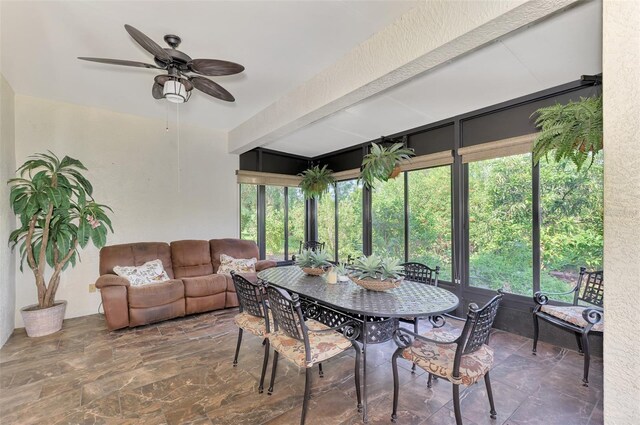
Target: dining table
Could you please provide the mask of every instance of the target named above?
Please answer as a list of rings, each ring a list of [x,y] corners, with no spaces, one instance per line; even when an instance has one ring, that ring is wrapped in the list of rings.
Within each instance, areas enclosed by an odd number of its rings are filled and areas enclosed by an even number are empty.
[[[296,265],[270,268],[259,272],[258,277],[272,285],[298,295],[304,317],[313,319],[333,328],[338,328],[347,322],[356,326],[357,341],[362,345],[363,361],[363,421],[367,423],[367,386],[366,382],[367,364],[366,357],[367,345],[387,342],[392,339],[401,318],[439,317],[456,309],[459,305],[459,299],[454,293],[439,287],[405,279],[398,287],[384,291],[372,291],[359,286],[352,281],[330,283],[322,276],[307,275]]]

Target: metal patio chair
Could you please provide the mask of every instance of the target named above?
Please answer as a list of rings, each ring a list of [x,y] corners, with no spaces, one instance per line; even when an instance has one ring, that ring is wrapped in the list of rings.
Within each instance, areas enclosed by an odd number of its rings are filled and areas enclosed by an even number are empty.
[[[346,322],[335,328],[331,328],[321,323],[311,319],[305,320],[302,312],[298,295],[273,286],[267,286],[267,294],[274,321],[274,329],[268,336],[271,345],[274,349],[274,354],[270,387],[268,393],[271,394],[277,369],[278,355],[283,356],[298,366],[305,369],[305,388],[300,425],[304,425],[310,397],[312,370],[313,366],[342,353],[353,346],[356,352],[355,365],[355,380],[358,412],[362,409],[360,386],[360,369],[361,347],[354,341],[359,335],[358,327],[350,321]]]
[[[539,324],[537,320],[541,319],[558,327],[574,333],[580,353],[584,355],[583,385],[588,387],[588,379],[590,363],[589,334],[593,333],[602,335],[604,331],[604,324],[603,297],[604,293],[603,278],[603,271],[587,272],[585,267],[581,267],[577,285],[569,291],[561,293],[546,293],[539,291],[534,294],[534,300],[536,304],[533,311],[534,334],[532,354],[536,354],[539,331]],[[549,305],[549,296],[566,295],[574,293],[573,305],[565,306]],[[592,306],[579,305],[580,301]]]
[[[399,356],[416,364],[429,373],[450,381],[453,385],[453,406],[457,425],[462,425],[459,385],[471,386],[484,377],[490,405],[490,418],[495,419],[497,414],[493,399],[489,373],[493,363],[493,351],[487,343],[503,294],[499,293],[480,309],[476,304],[470,304],[466,320],[447,315],[447,317],[465,322],[462,330],[445,324],[422,335],[400,328],[395,331],[394,340],[399,347],[392,356],[392,365],[394,381],[393,409],[391,418],[392,422],[396,422],[399,392],[399,382],[397,361]]]

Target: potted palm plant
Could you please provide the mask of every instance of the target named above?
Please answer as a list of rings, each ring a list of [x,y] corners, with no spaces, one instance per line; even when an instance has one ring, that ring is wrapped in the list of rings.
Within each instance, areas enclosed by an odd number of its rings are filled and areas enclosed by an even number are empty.
[[[331,265],[329,261],[329,255],[324,251],[303,250],[296,258],[296,264],[302,269],[305,274],[309,275],[318,276],[324,274],[327,267]]]
[[[362,287],[369,290],[382,291],[399,287],[403,280],[402,269],[399,260],[391,258],[382,258],[374,254],[363,257],[357,260],[350,266],[351,271],[349,276],[353,282]]]
[[[368,154],[364,156],[362,163],[360,177],[366,186],[371,188],[378,181],[386,182],[390,179],[398,176],[400,172],[400,164],[415,155],[413,149],[406,148],[404,143],[399,142],[387,147],[383,146],[376,143],[372,143]]]
[[[327,191],[329,186],[335,182],[335,178],[333,176],[333,171],[325,165],[321,168],[318,164],[298,174],[303,177],[299,185],[306,199],[310,199],[316,197],[321,198],[323,194]]]
[[[532,115],[537,115],[535,123],[541,130],[534,143],[533,153],[535,165],[543,157],[547,158],[551,152],[556,162],[569,158],[580,170],[583,164],[591,157],[590,167],[593,162],[595,156],[603,147],[602,95],[594,97],[582,98],[577,102],[571,101],[565,105],[558,104],[538,109]]]
[[[20,219],[20,226],[10,234],[9,242],[14,249],[18,244],[21,258],[20,267],[21,272],[25,261],[34,275],[38,296],[38,303],[21,309],[27,334],[32,337],[48,335],[61,329],[67,302],[55,299],[62,272],[79,261],[79,248],[85,248],[90,242],[99,249],[106,244],[107,227],[113,232],[110,220],[106,213],[109,207],[96,203],[93,197],[93,187],[81,172],[87,170],[81,162],[67,156],[61,159],[50,152],[46,154],[34,154],[17,171],[19,177],[8,180],[10,186],[10,203],[14,212]],[[51,269],[50,273],[46,273],[47,264]],[[48,282],[44,276],[49,275]]]

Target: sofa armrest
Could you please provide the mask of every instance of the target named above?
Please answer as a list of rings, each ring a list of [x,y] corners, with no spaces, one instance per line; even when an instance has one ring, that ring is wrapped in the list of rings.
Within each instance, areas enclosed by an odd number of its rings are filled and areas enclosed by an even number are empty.
[[[276,267],[277,263],[275,261],[269,260],[258,260],[256,264],[255,268],[257,272],[264,270],[269,268]]]
[[[99,277],[96,282],[96,287],[100,289],[105,288],[111,286],[125,286],[129,288],[130,284],[129,280],[124,277],[119,276],[112,274],[106,274]]]

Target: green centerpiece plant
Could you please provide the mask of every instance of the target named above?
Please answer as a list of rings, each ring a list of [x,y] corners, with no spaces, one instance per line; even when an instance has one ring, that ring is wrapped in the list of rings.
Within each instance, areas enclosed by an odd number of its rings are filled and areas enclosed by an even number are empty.
[[[360,178],[368,188],[372,188],[376,181],[386,182],[390,179],[398,176],[400,172],[400,164],[404,161],[408,160],[415,155],[413,149],[406,148],[404,143],[399,142],[387,147],[376,143],[372,143],[368,154],[364,156],[362,163]]]
[[[402,283],[403,277],[402,272],[403,270],[399,260],[392,258],[382,258],[377,255],[373,254],[369,256],[365,256],[355,261],[351,268],[350,278],[357,284],[369,290],[383,291],[388,289],[397,288]]]
[[[582,98],[577,102],[571,101],[565,105],[557,104],[536,110],[532,115],[538,115],[535,122],[541,131],[534,142],[533,155],[535,165],[543,157],[547,158],[551,153],[556,162],[560,162],[564,159],[570,159],[576,166],[579,171],[585,162],[590,158],[589,168],[593,163],[595,156],[603,147],[603,120],[602,113],[603,101],[601,96]]]
[[[8,181],[11,186],[10,203],[14,212],[20,219],[20,226],[10,234],[9,242],[13,248],[19,246],[21,272],[25,261],[33,273],[37,289],[38,303],[21,309],[28,336],[42,336],[61,330],[67,301],[56,301],[56,295],[62,272],[80,260],[79,249],[84,248],[91,242],[97,249],[106,245],[107,229],[113,231],[107,212],[110,208],[96,202],[93,197],[93,187],[82,172],[87,170],[81,162],[68,156],[60,158],[50,152],[46,154],[34,154],[17,171],[19,176]],[[46,266],[51,268],[50,274]]]
[[[298,174],[303,177],[299,185],[306,199],[310,199],[316,197],[321,198],[324,193],[327,192],[329,186],[335,183],[335,179],[333,176],[333,171],[325,165],[321,168],[318,164]]]
[[[311,250],[303,250],[296,258],[296,263],[305,273],[305,274],[317,276],[324,274],[326,268],[332,264],[328,261],[330,257],[326,251],[320,250],[315,251]]]

